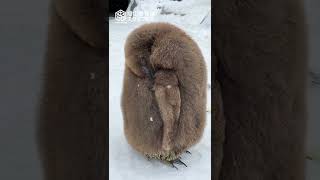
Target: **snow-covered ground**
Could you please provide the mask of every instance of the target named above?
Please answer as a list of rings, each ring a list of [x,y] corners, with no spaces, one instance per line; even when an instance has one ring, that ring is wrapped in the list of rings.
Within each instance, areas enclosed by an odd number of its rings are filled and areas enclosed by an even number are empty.
[[[200,142],[189,150],[193,154],[182,154],[182,161],[186,163],[188,167],[178,165],[178,170],[164,164],[155,160],[148,161],[145,157],[133,150],[128,144],[124,136],[122,115],[120,105],[120,100],[122,88],[122,83],[124,68],[124,43],[129,33],[137,27],[147,22],[141,22],[121,23],[110,17],[109,22],[109,99],[109,175],[110,179],[119,180],[135,179],[140,180],[145,180],[150,179],[154,180],[161,179],[183,180],[206,179],[211,179],[211,111],[207,112],[207,123],[203,137]],[[150,21],[157,22],[169,22],[185,30],[198,44],[204,56],[207,65],[208,79],[208,84],[211,84],[211,43],[210,14],[210,0],[201,0],[195,5],[196,1],[191,1],[187,4],[183,4],[184,1],[157,1],[157,4],[153,3],[156,1],[145,0],[138,3],[134,10],[140,10],[151,11],[155,10],[159,13],[154,15]],[[208,110],[211,110],[211,89],[208,87]],[[190,12],[197,14],[192,16]]]

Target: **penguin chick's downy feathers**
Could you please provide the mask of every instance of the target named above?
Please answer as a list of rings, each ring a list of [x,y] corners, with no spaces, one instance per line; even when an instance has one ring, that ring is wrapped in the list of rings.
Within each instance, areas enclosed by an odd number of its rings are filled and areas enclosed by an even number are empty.
[[[205,124],[206,102],[206,86],[207,82],[205,62],[198,46],[187,34],[180,29],[172,25],[165,23],[153,23],[146,24],[136,29],[128,36],[125,46],[125,70],[121,105],[123,114],[125,134],[129,144],[138,151],[144,154],[155,156],[166,156],[166,154],[173,154],[177,156],[199,141],[203,133]]]

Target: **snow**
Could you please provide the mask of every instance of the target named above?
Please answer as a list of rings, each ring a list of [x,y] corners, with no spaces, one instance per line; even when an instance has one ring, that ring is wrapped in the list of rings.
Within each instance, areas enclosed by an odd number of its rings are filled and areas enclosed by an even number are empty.
[[[162,21],[180,24],[194,25],[198,26],[204,19],[206,17],[211,17],[206,15],[211,13],[211,8],[210,1],[206,0],[195,0],[181,1],[159,0],[158,1],[152,0],[135,0],[137,5],[135,7],[132,3],[131,7],[129,4],[128,10],[131,10],[133,6],[134,8],[132,11],[135,12],[144,11],[156,13],[153,20],[158,21]],[[210,24],[212,20],[208,19],[207,20],[206,24]]]
[[[135,0],[137,3],[131,3],[128,9],[137,12],[142,10],[154,13],[145,22],[119,23],[114,19],[109,19],[110,39],[109,43],[110,53],[109,79],[110,85],[109,93],[110,98],[109,105],[110,109],[109,120],[110,133],[109,140],[109,156],[110,178],[116,180],[137,179],[141,180],[152,179],[162,179],[169,178],[174,180],[185,179],[207,179],[211,178],[211,112],[207,112],[207,125],[202,139],[199,144],[190,149],[192,155],[184,154],[181,159],[189,166],[187,168],[183,166],[178,165],[179,171],[154,160],[149,161],[140,154],[136,152],[128,145],[124,136],[122,115],[120,107],[120,98],[121,94],[124,65],[124,43],[127,36],[132,30],[141,25],[148,22],[169,22],[185,30],[198,44],[205,58],[208,69],[208,87],[211,87],[211,31],[210,27],[211,17],[210,1],[206,0],[192,0],[188,1],[150,0]],[[318,134],[320,125],[318,120],[320,116],[320,111],[318,110],[320,99],[320,85],[313,82],[320,83],[320,64],[317,57],[317,51],[314,40],[315,39],[311,39],[310,62],[310,82],[308,88],[308,114],[309,114],[307,139],[307,154],[314,160],[306,160],[307,166],[307,179],[311,180],[315,179],[319,179],[320,161],[320,143]],[[210,88],[208,88],[208,110],[211,109],[211,96]],[[315,27],[316,18],[308,23]],[[310,32],[315,34],[318,32]],[[92,78],[95,78],[93,73]]]
[[[200,142],[189,150],[193,154],[182,154],[182,161],[186,163],[188,167],[181,165],[176,165],[178,170],[155,160],[148,161],[144,156],[132,149],[125,139],[123,128],[123,120],[120,105],[120,101],[122,89],[122,82],[124,70],[124,43],[129,33],[137,27],[148,22],[137,22],[119,23],[113,18],[109,18],[109,88],[109,168],[109,175],[110,179],[119,180],[135,179],[144,180],[152,179],[153,180],[169,178],[175,180],[211,179],[211,111],[207,111],[207,122],[203,137]],[[172,12],[175,14],[161,14],[159,10],[152,18],[151,22],[169,22],[185,30],[198,44],[204,56],[207,65],[208,79],[208,84],[211,85],[211,39],[210,19],[210,1],[206,0],[195,1],[191,1],[186,4],[184,1],[160,1],[140,0],[134,10],[142,10],[149,11],[156,10],[159,6],[164,8],[168,12]],[[208,87],[208,97],[207,108],[211,110],[211,89]],[[192,12],[196,14],[191,16]],[[183,16],[178,14],[184,14]]]

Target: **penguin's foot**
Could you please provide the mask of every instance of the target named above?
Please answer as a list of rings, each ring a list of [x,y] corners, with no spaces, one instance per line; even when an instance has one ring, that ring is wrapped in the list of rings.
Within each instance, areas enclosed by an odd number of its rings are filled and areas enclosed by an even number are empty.
[[[182,161],[181,162],[181,157],[176,155],[174,152],[169,152],[171,153],[161,154],[156,154],[152,155],[148,154],[145,155],[148,160],[152,159],[156,159],[162,161],[164,163],[169,165],[178,170],[177,166],[175,166],[176,164],[183,165],[186,167],[188,166]]]
[[[167,153],[153,154],[145,154],[145,156],[149,159],[156,159],[164,161],[171,161],[179,158],[175,152],[165,152]]]
[[[165,163],[172,166],[174,168],[178,170],[177,166],[175,166],[175,164],[171,161],[162,161]]]
[[[187,150],[186,149],[186,153],[190,154],[191,156],[191,152]]]
[[[174,163],[178,164],[183,165],[186,167],[188,166],[182,161],[181,162],[181,157],[179,157],[179,158],[171,161],[169,162],[173,165]]]
[[[172,163],[171,162],[172,167],[178,170],[178,168]]]
[[[184,165],[186,168],[187,166],[182,160],[181,162],[181,157],[178,157],[178,159],[170,160],[171,161],[162,160],[163,162],[170,165],[174,168],[178,170],[178,167],[174,164]]]

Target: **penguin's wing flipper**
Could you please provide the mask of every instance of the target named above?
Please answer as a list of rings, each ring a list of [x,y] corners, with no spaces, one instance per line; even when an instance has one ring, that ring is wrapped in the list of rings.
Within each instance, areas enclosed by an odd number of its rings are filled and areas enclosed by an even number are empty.
[[[178,86],[174,86],[174,87],[167,86],[166,92],[168,103],[172,106],[173,110],[173,115],[175,120],[178,120],[180,115],[181,99],[180,94],[180,90]]]
[[[163,141],[162,145],[163,149],[169,151],[172,147],[173,141],[175,128],[174,123],[179,119],[180,111],[180,103],[181,105],[180,92],[178,86],[173,87],[169,87],[157,86],[155,89],[155,95],[163,122]]]

